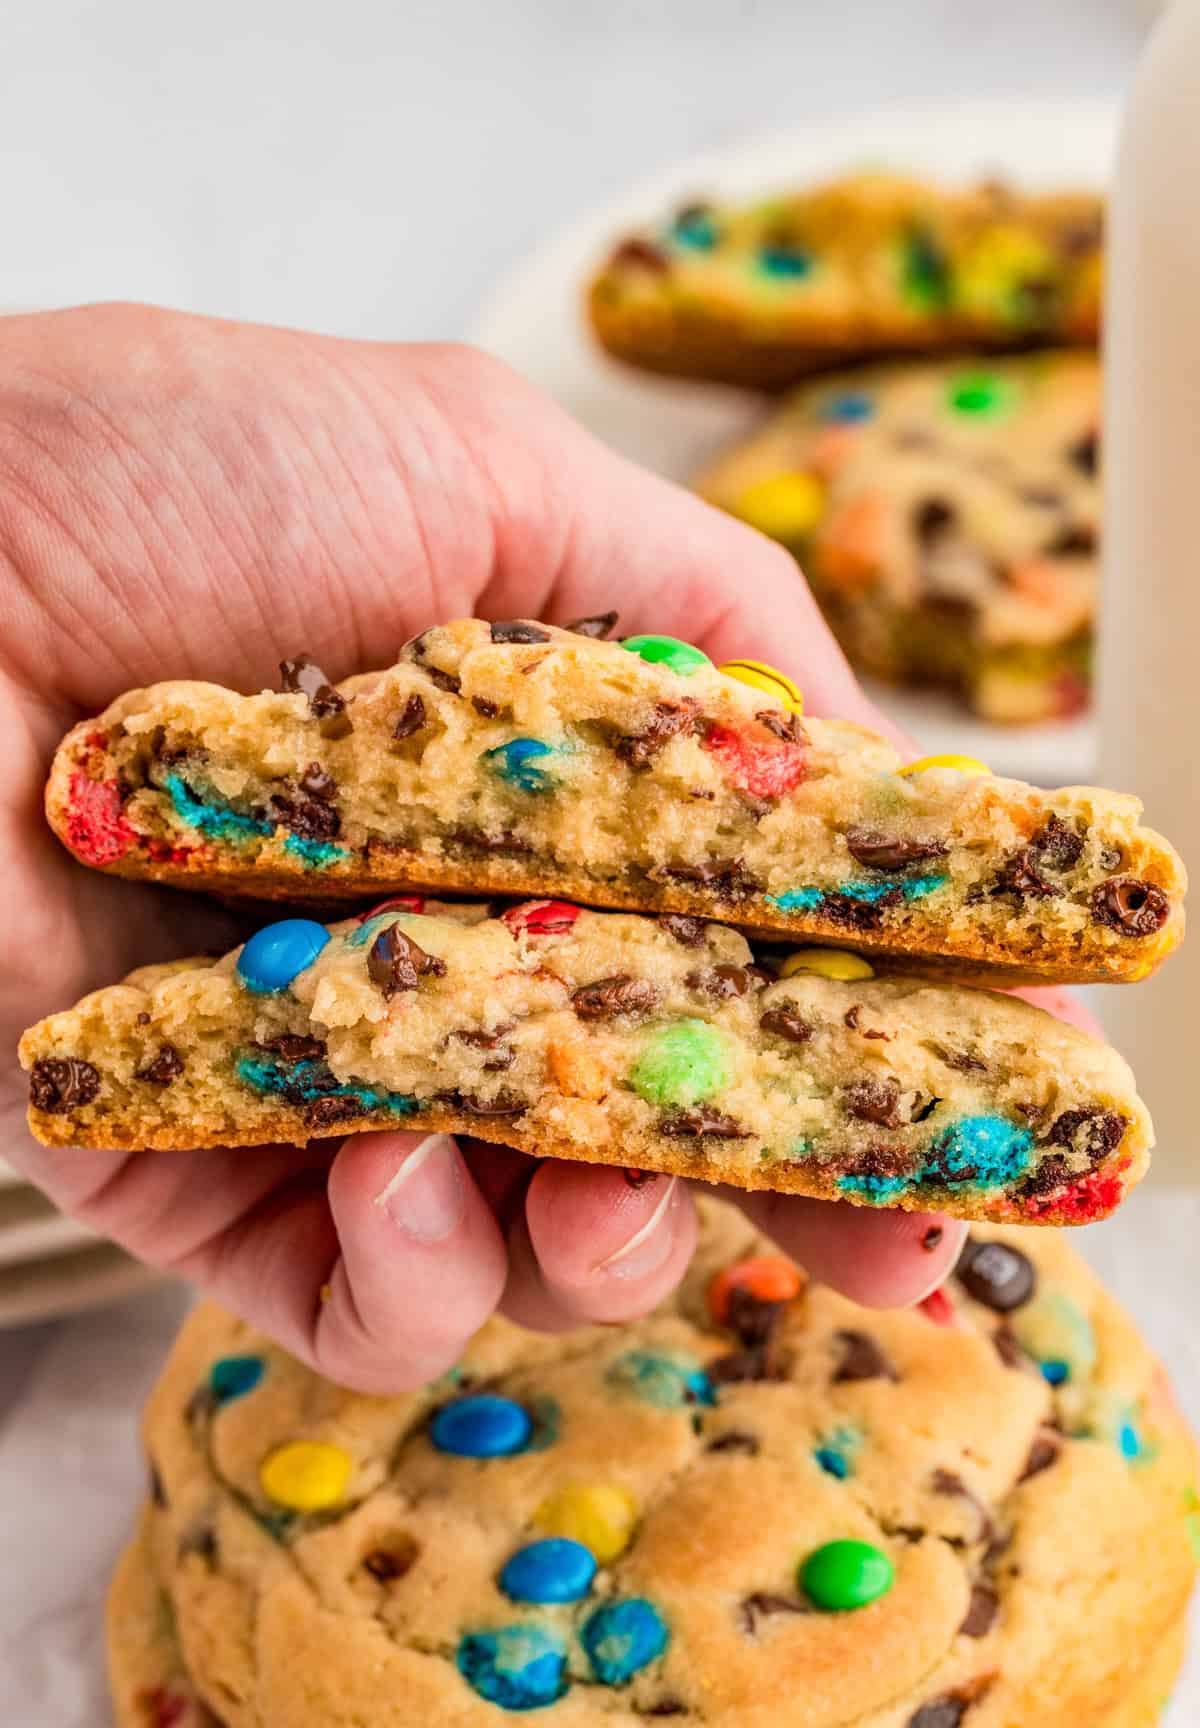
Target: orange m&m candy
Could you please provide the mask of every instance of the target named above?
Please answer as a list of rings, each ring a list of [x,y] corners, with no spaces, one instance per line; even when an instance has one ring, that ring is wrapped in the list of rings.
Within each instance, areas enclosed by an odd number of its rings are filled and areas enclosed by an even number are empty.
[[[780,1303],[790,1301],[800,1293],[804,1283],[803,1274],[790,1262],[780,1257],[758,1257],[736,1262],[716,1274],[709,1285],[707,1297],[710,1314],[717,1323],[723,1325],[728,1321],[731,1297],[734,1290],[743,1290],[762,1303]]]

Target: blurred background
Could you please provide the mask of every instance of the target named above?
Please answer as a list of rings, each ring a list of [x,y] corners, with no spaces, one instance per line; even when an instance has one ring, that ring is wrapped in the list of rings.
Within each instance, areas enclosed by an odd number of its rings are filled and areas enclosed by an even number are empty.
[[[642,379],[603,359],[584,334],[582,280],[624,228],[667,213],[680,196],[727,187],[742,193],[866,163],[961,177],[989,169],[1048,186],[1105,181],[1121,98],[1154,7],[1131,0],[800,0],[339,0],[212,0],[200,9],[147,0],[44,0],[5,8],[0,37],[0,310],[49,307],[100,298],[142,298],[203,312],[390,340],[476,337],[522,366],[613,441],[683,479],[758,419],[757,401]],[[13,1554],[46,1556],[45,1567],[0,1574],[0,1691],[20,1728],[69,1728],[108,1721],[101,1677],[99,1607],[105,1575],[140,1485],[129,1414],[146,1389],[185,1300],[175,1289],[129,1294],[144,1276],[0,1172],[0,1513]],[[1168,1354],[1185,1402],[1199,1415],[1200,1359],[1176,1306],[1198,1221],[1194,1196],[1139,1194],[1119,1223],[1089,1231],[1085,1249]],[[1086,709],[1049,726],[994,728],[948,696],[888,697],[927,746],[983,754],[998,768],[1059,782],[1091,773],[1096,744]],[[1200,1720],[1195,1697],[1179,1701],[1179,1725]],[[71,1565],[61,1564],[65,1519],[71,1521]]]

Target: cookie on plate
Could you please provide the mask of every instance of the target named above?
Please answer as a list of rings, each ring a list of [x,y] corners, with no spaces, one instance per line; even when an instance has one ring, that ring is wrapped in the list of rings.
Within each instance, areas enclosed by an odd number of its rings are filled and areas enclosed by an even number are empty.
[[[588,310],[593,330],[607,352],[644,370],[776,390],[829,366],[900,353],[936,354],[973,346],[1001,351],[1056,344],[1094,344],[1098,336],[1102,293],[1103,202],[1091,193],[1026,194],[993,181],[959,190],[876,172],[745,204],[690,202],[646,228],[622,238],[588,286]]]
[[[871,976],[871,966],[843,951],[803,949],[784,959],[761,956],[734,930],[699,920],[585,912],[565,902],[532,902],[474,922],[425,915],[409,900],[333,926],[296,918],[269,925],[229,956],[146,968],[27,1031],[19,1055],[30,1074],[30,1125],[50,1144],[151,1149],[289,1142],[392,1125],[479,1133],[528,1151],[868,1204],[1055,1223],[1085,1223],[1112,1210],[1145,1170],[1152,1130],[1128,1069],[1116,1052],[1025,1002],[991,992]]]
[[[855,665],[896,683],[948,685],[982,718],[997,723],[1031,723],[1073,714],[1087,704],[1097,590],[1101,502],[1098,475],[1100,370],[1094,355],[1061,352],[1022,360],[911,362],[844,374],[802,387],[750,438],[716,462],[696,483],[703,496],[777,539],[795,553],[832,626]]]
[[[1136,799],[1085,786],[1049,791],[990,776],[982,764],[946,756],[905,765],[893,745],[856,724],[800,716],[801,694],[787,676],[751,660],[715,667],[699,649],[667,637],[638,635],[616,644],[580,632],[608,627],[611,616],[567,630],[533,622],[464,620],[432,628],[403,647],[395,666],[333,685],[306,659],[283,663],[283,691],[244,696],[209,683],[169,682],[129,693],[69,733],[53,762],[46,801],[52,827],[81,861],[118,874],[253,896],[351,899],[412,889],[563,897],[604,906],[723,919],[749,929],[894,955],[905,967],[991,982],[1134,980],[1149,974],[1182,937],[1185,873],[1171,846],[1142,824]]]
[[[491,1320],[449,1374],[428,1389],[388,1400],[341,1391],[211,1304],[188,1319],[143,1422],[153,1493],[138,1540],[117,1574],[108,1621],[119,1728],[160,1728],[200,1702],[227,1728],[491,1727],[517,1711],[555,1728],[634,1728],[661,1720],[744,1728],[1150,1728],[1177,1664],[1196,1558],[1195,1452],[1161,1370],[1126,1317],[1057,1233],[983,1229],[975,1234],[956,1278],[919,1310],[869,1312],[806,1280],[727,1208],[706,1207],[700,1250],[679,1292],[643,1321],[546,1338]]]

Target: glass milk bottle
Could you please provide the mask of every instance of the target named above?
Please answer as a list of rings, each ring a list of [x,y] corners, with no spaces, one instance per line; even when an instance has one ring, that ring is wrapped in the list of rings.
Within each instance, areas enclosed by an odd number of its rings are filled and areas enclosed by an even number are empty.
[[[1100,669],[1101,783],[1133,791],[1145,801],[1147,822],[1168,834],[1200,882],[1200,246],[1200,0],[1178,0],[1160,19],[1137,70],[1121,139],[1110,221],[1104,466],[1106,493],[1105,566]],[[1158,1173],[1180,1181],[1200,1166],[1200,929],[1151,981],[1107,991],[1097,1004],[1112,1040],[1130,1061],[1156,1123]]]

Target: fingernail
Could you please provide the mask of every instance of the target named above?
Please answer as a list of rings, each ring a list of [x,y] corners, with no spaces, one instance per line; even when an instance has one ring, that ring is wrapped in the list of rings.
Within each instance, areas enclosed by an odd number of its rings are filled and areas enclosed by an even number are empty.
[[[383,1209],[394,1224],[410,1238],[424,1244],[438,1242],[450,1235],[464,1216],[465,1195],[461,1164],[456,1145],[450,1136],[439,1134],[426,1137],[407,1156],[374,1202]]]
[[[669,1256],[673,1245],[673,1230],[661,1227],[677,1195],[679,1178],[673,1175],[666,1183],[652,1213],[632,1236],[619,1248],[594,1266],[593,1273],[629,1280],[645,1277],[660,1269]]]

